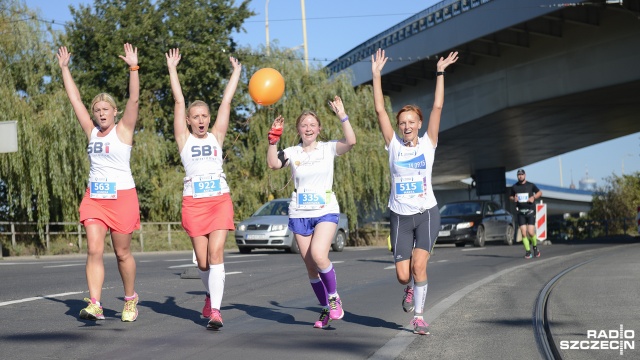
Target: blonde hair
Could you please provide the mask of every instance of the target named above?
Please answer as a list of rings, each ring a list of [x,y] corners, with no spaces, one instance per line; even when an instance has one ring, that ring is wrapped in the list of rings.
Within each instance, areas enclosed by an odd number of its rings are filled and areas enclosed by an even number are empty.
[[[199,100],[195,100],[190,104],[186,110],[186,115],[188,118],[190,114],[190,110],[195,107],[204,107],[206,108],[208,113],[210,114],[210,112],[209,105],[203,101]]]
[[[91,104],[91,113],[93,114],[95,104],[98,102],[102,101],[106,102],[110,105],[115,109],[117,109],[118,108],[116,103],[113,97],[110,95],[106,93],[101,93],[97,95],[96,95],[93,100]],[[119,113],[121,112],[116,112],[116,117]]]
[[[320,129],[322,128],[321,120],[315,112],[310,110],[306,110],[301,113],[301,115],[297,118],[296,123],[296,133],[298,128],[298,127],[301,122],[305,117],[309,115],[316,119],[317,122]],[[322,141],[326,141],[323,135],[318,134],[318,138]],[[302,142],[302,138],[301,138],[299,133],[297,134],[298,142],[300,143]]]

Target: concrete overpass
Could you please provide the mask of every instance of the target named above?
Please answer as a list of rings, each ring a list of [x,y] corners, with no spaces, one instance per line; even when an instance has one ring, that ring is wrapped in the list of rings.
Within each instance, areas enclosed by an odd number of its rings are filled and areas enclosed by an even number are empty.
[[[333,72],[350,71],[354,85],[371,83],[370,58],[377,48],[384,48],[390,58],[385,67],[382,80],[383,90],[391,99],[394,111],[409,103],[420,105],[428,115],[433,100],[435,70],[438,57],[457,50],[460,54],[459,62],[447,69],[445,103],[438,149],[434,166],[434,185],[467,178],[478,169],[504,167],[508,171],[567,152],[640,131],[640,0],[624,0],[624,4],[607,4],[606,0],[572,2],[577,6],[561,7],[561,1],[534,0],[445,0],[415,15],[359,45],[327,66]]]

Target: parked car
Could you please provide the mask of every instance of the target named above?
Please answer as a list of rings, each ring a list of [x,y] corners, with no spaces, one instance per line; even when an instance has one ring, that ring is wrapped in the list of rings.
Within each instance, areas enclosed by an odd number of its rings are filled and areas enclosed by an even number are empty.
[[[472,243],[477,247],[485,246],[485,242],[495,240],[501,240],[507,245],[512,245],[514,240],[514,217],[506,210],[502,208],[495,202],[484,200],[476,200],[472,201],[464,201],[448,203],[440,207],[441,225],[436,244],[453,243],[459,247],[463,247],[467,243]]]
[[[288,228],[288,211],[290,198],[282,198],[270,201],[261,206],[250,218],[242,221],[237,225],[235,233],[236,243],[240,252],[244,254],[250,253],[252,249],[260,248],[277,249],[283,249],[289,252],[296,253],[300,252],[293,234]],[[337,230],[331,246],[334,251],[341,252],[344,248],[348,234],[348,220],[346,214],[340,214]]]

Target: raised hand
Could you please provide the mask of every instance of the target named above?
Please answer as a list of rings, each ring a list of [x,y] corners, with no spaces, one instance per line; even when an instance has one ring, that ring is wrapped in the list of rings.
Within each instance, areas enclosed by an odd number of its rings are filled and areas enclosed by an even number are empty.
[[[458,60],[458,52],[451,52],[447,58],[440,57],[440,58],[437,64],[437,71],[443,71],[450,65],[454,63]]]
[[[346,115],[344,108],[344,105],[340,97],[336,95],[333,101],[329,101],[328,103],[331,108],[334,112],[337,115],[342,118]]]
[[[381,49],[378,49],[375,55],[375,58],[373,54],[371,58],[372,62],[372,73],[375,75],[380,75],[381,72],[388,59],[385,55],[385,51]]]
[[[233,57],[229,57],[229,59],[232,65],[234,73],[236,71],[242,70],[241,69],[241,65],[239,61],[235,58]]]
[[[137,48],[135,48],[130,44],[125,42],[124,47],[125,56],[119,55],[119,57],[125,61],[129,67],[133,67],[138,65],[138,61]]]
[[[279,141],[283,131],[284,119],[280,114],[274,121],[270,130],[268,133],[268,140],[270,145],[274,145]]]
[[[167,65],[170,68],[176,68],[179,63],[181,59],[181,56],[178,48],[174,48],[176,49],[170,49],[168,53],[164,54],[166,55]]]
[[[59,62],[59,66],[62,68],[64,67],[68,67],[70,60],[70,54],[65,46],[61,46],[56,54],[57,57]]]

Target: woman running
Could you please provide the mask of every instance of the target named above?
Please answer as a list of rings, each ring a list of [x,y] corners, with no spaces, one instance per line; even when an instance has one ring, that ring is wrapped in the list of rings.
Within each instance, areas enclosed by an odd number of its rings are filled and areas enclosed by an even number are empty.
[[[343,139],[326,142],[318,141],[318,136],[322,130],[320,118],[313,111],[304,111],[296,120],[296,128],[301,142],[297,145],[278,151],[277,144],[283,131],[284,121],[283,116],[278,116],[273,123],[268,135],[269,144],[267,155],[268,167],[275,170],[289,165],[294,179],[295,189],[291,197],[288,228],[294,233],[301,255],[306,267],[311,286],[318,300],[323,307],[318,321],[313,326],[317,328],[327,328],[329,320],[343,319],[342,302],[337,291],[336,273],[328,255],[331,244],[337,229],[340,210],[333,190],[334,157],[348,152],[356,143],[356,138],[340,97],[336,96],[329,104],[341,121],[344,135]]]
[[[127,42],[124,46],[125,55],[120,57],[129,66],[129,97],[122,118],[117,122],[118,109],[114,100],[109,94],[103,93],[97,95],[92,101],[90,114],[83,103],[78,89],[68,67],[71,56],[66,47],[60,47],[57,54],[65,89],[77,118],[89,141],[87,149],[90,162],[88,186],[80,206],[80,221],[85,227],[87,238],[86,276],[89,290],[88,306],[80,311],[80,318],[94,320],[105,320],[101,300],[101,295],[105,274],[103,258],[105,236],[110,232],[120,274],[123,282],[125,303],[121,316],[122,321],[130,322],[135,321],[138,315],[137,305],[138,295],[134,289],[136,273],[136,264],[130,249],[133,230],[140,229],[139,203],[130,167],[130,158],[139,105],[139,82],[137,49]]]
[[[389,201],[390,215],[391,239],[395,262],[397,279],[402,284],[406,286],[402,304],[405,312],[414,311],[414,317],[411,323],[414,327],[414,333],[423,335],[429,332],[428,324],[424,321],[423,312],[428,287],[427,272],[427,264],[438,234],[440,223],[440,215],[431,184],[433,162],[437,143],[444,97],[444,77],[446,68],[457,61],[457,52],[452,53],[446,58],[440,58],[437,64],[435,95],[426,133],[420,138],[419,132],[423,124],[423,115],[421,109],[414,105],[406,105],[395,115],[400,136],[395,133],[385,109],[381,81],[381,72],[388,58],[383,50],[378,49],[377,53],[371,57],[375,108],[379,124],[389,155],[389,163],[392,183]]]
[[[176,69],[181,57],[178,49],[171,49],[166,55],[172,91],[175,103],[174,112],[174,134],[185,171],[182,210],[182,225],[191,239],[196,258],[199,273],[206,290],[205,304],[202,310],[202,315],[209,319],[206,329],[217,330],[224,325],[220,312],[225,280],[224,249],[228,231],[236,229],[233,221],[234,213],[230,192],[222,166],[223,162],[222,146],[228,128],[232,101],[241,73],[241,65],[236,58],[230,57],[233,72],[224,92],[214,125],[209,132],[210,118],[209,106],[204,101],[196,100],[185,110],[185,101]]]

